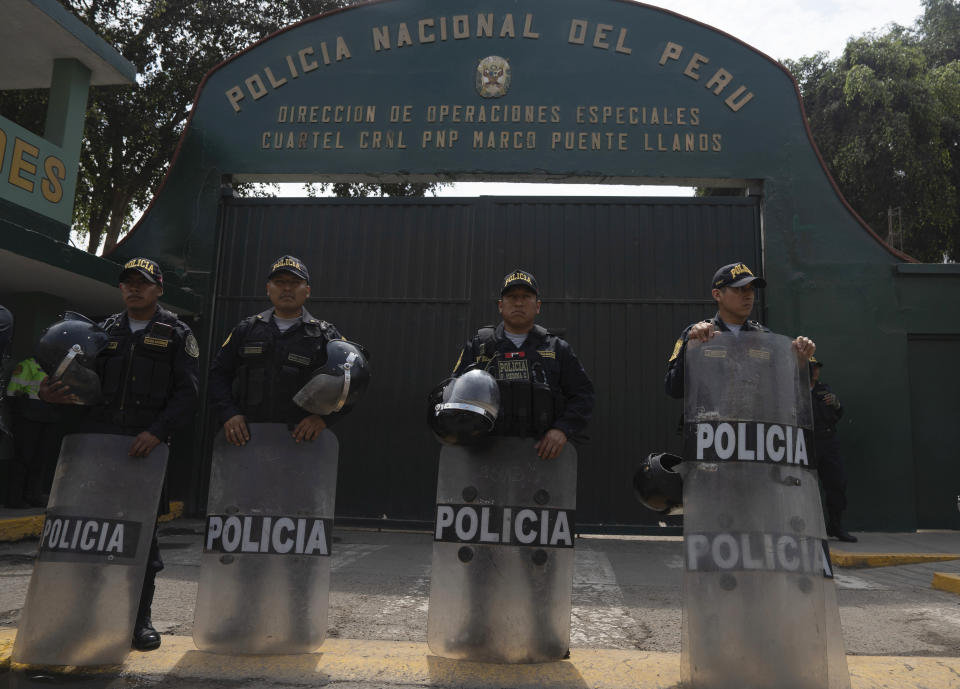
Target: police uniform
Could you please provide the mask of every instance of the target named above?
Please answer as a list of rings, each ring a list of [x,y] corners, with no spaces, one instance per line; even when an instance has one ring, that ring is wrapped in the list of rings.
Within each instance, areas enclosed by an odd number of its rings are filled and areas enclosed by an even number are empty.
[[[684,380],[685,356],[690,330],[698,323],[694,323],[686,328],[676,342],[672,353],[668,361],[668,366],[665,378],[665,390],[669,396],[679,399],[684,397]],[[758,287],[766,287],[766,281],[761,277],[755,276],[748,266],[741,262],[724,265],[716,271],[710,288],[720,290],[729,287],[737,288],[752,284]],[[745,321],[741,327],[741,331],[770,332],[770,330],[756,321]],[[721,320],[719,311],[715,316],[702,322],[711,323],[722,332],[731,332],[730,328]]]
[[[297,323],[282,333],[274,320],[274,312],[272,308],[243,320],[233,329],[221,347],[211,368],[209,382],[210,398],[220,424],[239,414],[245,416],[247,422],[279,422],[294,426],[310,414],[293,403],[293,396],[310,380],[311,374],[325,362],[328,341],[344,338],[332,324],[316,319],[304,307]],[[322,417],[329,428],[341,412]]]
[[[194,418],[198,404],[198,344],[190,328],[173,313],[159,306],[144,329],[133,331],[126,311],[115,314],[99,323],[110,339],[95,361],[103,398],[102,404],[84,408],[68,422],[69,432],[100,433],[135,436],[145,431],[168,443],[172,431],[188,426]],[[164,568],[154,527],[135,630],[135,642],[139,643],[140,633],[147,629],[155,639],[137,647],[144,649],[155,648],[160,643],[150,621],[156,574]],[[137,258],[125,263],[119,281],[132,271],[139,273],[155,284],[163,284],[162,272],[157,264],[149,259]],[[158,506],[158,514],[170,511],[165,489]]]
[[[508,337],[502,322],[495,327],[482,327],[463,349],[453,372],[455,378],[471,367],[479,367],[497,378],[501,399],[501,408],[492,433],[499,435],[528,436],[539,437],[552,428],[560,429],[570,440],[585,438],[584,431],[591,417],[595,396],[593,384],[569,344],[536,324],[518,348]]]
[[[828,385],[819,381],[811,388],[814,422],[814,433],[817,461],[817,468],[824,491],[827,515],[827,534],[848,541],[857,540],[848,534],[842,526],[841,516],[847,505],[846,493],[847,479],[841,457],[839,440],[837,434],[837,424],[844,413],[841,405],[831,406],[824,401],[823,397],[832,391]],[[822,365],[817,361],[810,365]]]
[[[6,501],[7,507],[22,508],[31,506],[40,507],[45,506],[58,457],[61,438],[60,428],[56,425],[60,417],[56,407],[39,399],[39,385],[47,376],[34,357],[30,357],[20,362],[14,370],[7,388],[7,401],[12,404],[15,454],[9,466]]]
[[[667,372],[665,378],[665,389],[667,394],[678,399],[682,399],[684,395],[684,379],[685,357],[689,332],[697,323],[688,326],[681,334],[675,344],[674,349],[668,362]],[[771,332],[770,329],[756,321],[747,321],[741,326],[741,331],[751,332]],[[712,323],[720,332],[732,332],[721,319],[718,312],[714,317],[701,321]]]
[[[99,324],[111,338],[95,362],[101,383],[103,404],[90,408],[86,416],[85,432],[117,433],[131,435],[146,431],[163,441],[167,441],[172,431],[187,426],[196,412],[197,402],[199,349],[196,340],[189,327],[173,313],[158,306],[156,313],[144,329],[132,332],[126,312],[115,314]]]

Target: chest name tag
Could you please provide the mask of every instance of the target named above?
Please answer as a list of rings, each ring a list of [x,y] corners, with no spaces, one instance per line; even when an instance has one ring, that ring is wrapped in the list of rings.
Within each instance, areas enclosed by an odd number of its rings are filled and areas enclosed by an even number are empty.
[[[556,353],[551,350],[537,350],[538,355],[542,358],[547,358],[556,359]]]
[[[108,343],[107,348],[109,350],[115,350],[118,348],[119,342],[115,340],[113,340]]]
[[[157,347],[165,348],[169,346],[171,340],[167,339],[157,338],[156,337],[146,336],[143,340],[144,344]]]
[[[306,366],[311,365],[311,358],[292,353],[290,353],[287,357],[289,361]]]
[[[243,355],[258,355],[263,353],[263,345],[245,345],[242,350]]]
[[[509,360],[498,360],[498,370],[497,379],[507,381],[514,380],[529,381],[529,375],[528,362],[524,359],[513,359]]]

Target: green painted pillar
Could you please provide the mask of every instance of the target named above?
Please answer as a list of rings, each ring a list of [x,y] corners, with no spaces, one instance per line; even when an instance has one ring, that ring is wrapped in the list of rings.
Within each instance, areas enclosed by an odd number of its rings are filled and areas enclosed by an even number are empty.
[[[91,73],[89,69],[77,60],[70,58],[62,58],[54,61],[44,138],[63,149],[68,161],[78,161],[83,133]]]

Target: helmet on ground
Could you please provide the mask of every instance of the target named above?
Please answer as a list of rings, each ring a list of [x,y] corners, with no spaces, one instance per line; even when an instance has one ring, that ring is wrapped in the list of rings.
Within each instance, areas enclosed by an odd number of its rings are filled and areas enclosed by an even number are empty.
[[[639,502],[652,511],[662,514],[677,513],[682,506],[682,479],[680,474],[673,469],[684,460],[680,457],[667,453],[652,453],[645,458],[635,474],[633,483],[636,498]]]
[[[473,369],[450,381],[443,387],[441,400],[432,400],[433,407],[429,414],[429,424],[434,433],[442,443],[454,445],[465,445],[476,444],[489,435],[493,428],[500,410],[500,392],[495,378],[484,370]]]
[[[37,346],[36,358],[41,367],[51,378],[60,380],[67,385],[78,404],[93,405],[102,402],[100,381],[96,371],[96,358],[109,343],[109,335],[100,326],[81,314],[67,310],[60,320],[48,327],[41,336]]]
[[[368,356],[360,345],[344,340],[331,340],[326,347],[326,361],[322,366],[313,372],[309,381],[294,395],[293,400],[298,406],[312,414],[327,415],[353,406],[363,396],[370,382],[370,368]]]

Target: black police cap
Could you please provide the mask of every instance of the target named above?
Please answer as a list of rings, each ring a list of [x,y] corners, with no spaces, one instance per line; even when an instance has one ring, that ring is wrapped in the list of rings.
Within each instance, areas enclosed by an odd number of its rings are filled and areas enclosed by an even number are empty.
[[[726,287],[739,287],[753,283],[757,287],[766,287],[767,283],[762,277],[755,276],[747,265],[741,262],[726,265],[718,269],[713,277],[712,288],[719,289]]]
[[[309,284],[310,280],[309,273],[304,263],[298,258],[291,255],[284,255],[273,262],[268,276],[268,280],[272,278],[277,272],[288,272],[304,280]]]
[[[148,258],[139,257],[129,260],[124,264],[118,280],[122,283],[124,279],[130,272],[135,272],[141,275],[152,283],[163,286],[163,275],[158,263]]]
[[[502,297],[508,290],[518,286],[523,287],[531,291],[539,297],[539,288],[535,277],[527,271],[516,269],[507,274],[504,278],[500,294]]]

